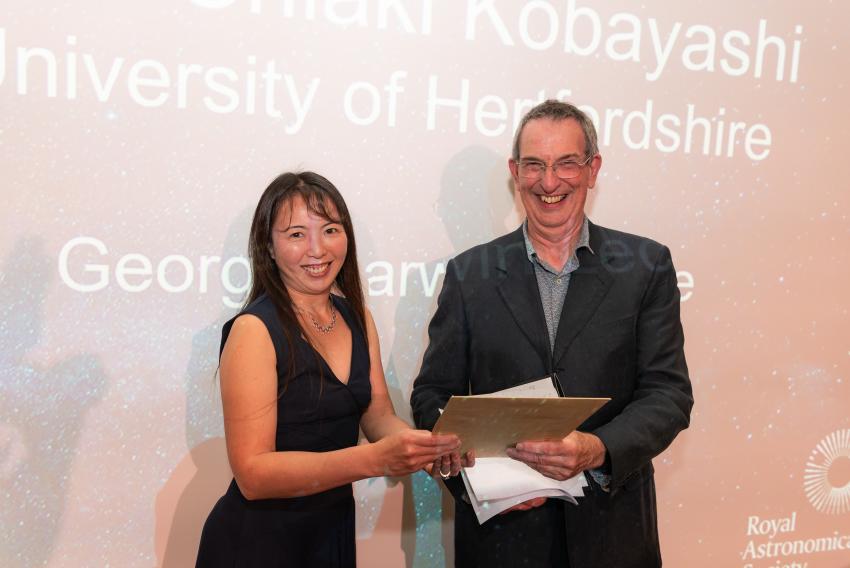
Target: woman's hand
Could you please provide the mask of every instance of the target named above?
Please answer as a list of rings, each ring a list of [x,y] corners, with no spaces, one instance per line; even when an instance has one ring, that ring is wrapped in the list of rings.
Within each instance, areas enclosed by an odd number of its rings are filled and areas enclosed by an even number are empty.
[[[458,475],[462,467],[473,467],[475,462],[474,452],[470,450],[465,454],[462,457],[457,449],[450,453],[436,459],[430,466],[424,469],[434,478],[441,478],[445,480]]]
[[[454,435],[447,435],[433,434],[429,431],[421,430],[404,429],[383,438],[374,444],[378,453],[377,457],[376,476],[388,476],[393,477],[407,475],[422,469],[429,465],[442,460],[443,456],[456,453],[460,446],[460,439]]]

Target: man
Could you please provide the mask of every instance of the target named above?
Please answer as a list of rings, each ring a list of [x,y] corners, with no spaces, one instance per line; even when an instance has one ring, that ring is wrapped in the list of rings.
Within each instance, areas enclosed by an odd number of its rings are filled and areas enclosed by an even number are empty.
[[[450,396],[489,393],[546,376],[555,377],[565,397],[608,397],[612,400],[562,441],[523,442],[508,454],[556,480],[584,472],[590,482],[577,506],[556,499],[528,501],[480,526],[458,478],[446,482],[456,499],[455,538],[456,566],[514,566],[590,568],[660,567],[652,460],[688,425],[693,398],[684,355],[676,276],[668,248],[653,241],[591,224],[583,213],[588,190],[594,187],[602,162],[593,123],[576,106],[548,100],[529,111],[519,124],[509,168],[527,214],[525,224],[514,232],[462,253],[449,262],[437,309],[429,328],[430,341],[410,399],[417,426],[431,429]]]

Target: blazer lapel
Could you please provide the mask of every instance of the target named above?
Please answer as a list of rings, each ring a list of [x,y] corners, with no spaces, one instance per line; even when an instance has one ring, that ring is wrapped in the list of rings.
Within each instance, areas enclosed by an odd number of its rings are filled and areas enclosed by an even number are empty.
[[[514,239],[502,252],[502,261],[498,262],[496,267],[504,272],[504,277],[497,287],[501,296],[521,331],[526,335],[544,362],[549,362],[551,354],[548,334],[537,282],[533,267],[526,254],[521,227],[518,232],[519,247]],[[495,334],[502,330],[493,330]]]
[[[569,286],[561,313],[555,341],[554,360],[556,364],[562,359],[578,334],[582,331],[605,297],[613,281],[611,274],[603,265],[604,260],[600,256],[600,252],[605,250],[598,237],[596,227],[591,224],[591,247],[597,254],[592,253],[584,247],[577,252],[580,264],[579,268],[572,273]]]

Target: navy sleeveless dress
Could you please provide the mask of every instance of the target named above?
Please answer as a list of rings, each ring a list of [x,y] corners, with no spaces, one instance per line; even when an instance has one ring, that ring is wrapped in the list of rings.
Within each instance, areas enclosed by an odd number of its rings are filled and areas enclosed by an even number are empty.
[[[355,513],[352,486],[348,484],[317,494],[294,498],[271,499],[248,501],[243,496],[233,480],[226,493],[215,505],[203,528],[196,568],[311,567],[355,567]],[[290,357],[283,330],[270,298],[262,296],[245,308],[240,314],[251,314],[259,318],[268,329],[276,351],[278,379],[276,450],[322,452],[351,447],[358,443],[360,417],[371,399],[369,354],[363,332],[344,298],[331,296],[337,311],[347,323],[352,335],[352,350],[349,381],[346,385],[338,379],[324,360],[301,336],[299,330],[292,330],[295,352],[295,372],[287,382]],[[235,317],[226,323],[222,332],[222,350],[232,326]]]

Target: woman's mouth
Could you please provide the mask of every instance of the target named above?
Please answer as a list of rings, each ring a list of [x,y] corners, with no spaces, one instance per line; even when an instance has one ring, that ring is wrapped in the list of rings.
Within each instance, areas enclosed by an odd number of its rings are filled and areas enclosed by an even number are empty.
[[[318,277],[324,275],[328,272],[330,265],[330,261],[325,263],[305,265],[301,266],[309,275]]]

